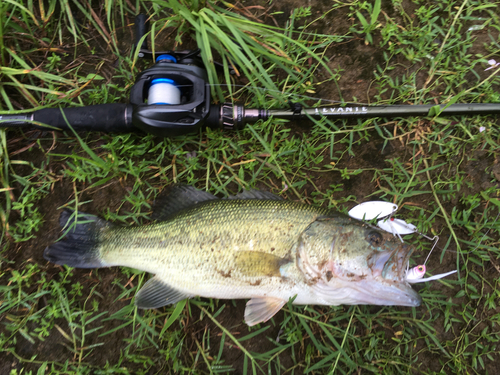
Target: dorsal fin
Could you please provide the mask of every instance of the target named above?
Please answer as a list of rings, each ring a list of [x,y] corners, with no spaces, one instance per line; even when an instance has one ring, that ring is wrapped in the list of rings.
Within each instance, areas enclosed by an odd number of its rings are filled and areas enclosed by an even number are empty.
[[[254,189],[249,189],[251,190],[246,190],[233,196],[230,196],[226,199],[238,199],[242,200],[247,199],[254,199],[275,200],[284,200],[283,198],[272,193],[265,191],[258,190]]]
[[[152,217],[153,220],[162,221],[166,220],[179,212],[196,204],[202,202],[217,199],[214,195],[187,185],[174,185],[163,194],[155,200]]]
[[[164,193],[159,196],[155,201],[152,215],[152,219],[158,221],[164,221],[181,211],[201,202],[219,199],[215,196],[207,192],[200,190],[188,185],[179,184],[173,186]],[[230,196],[225,199],[236,199],[240,200],[251,199],[276,200],[283,200],[283,198],[269,192],[253,189],[249,190],[246,190],[233,196]]]

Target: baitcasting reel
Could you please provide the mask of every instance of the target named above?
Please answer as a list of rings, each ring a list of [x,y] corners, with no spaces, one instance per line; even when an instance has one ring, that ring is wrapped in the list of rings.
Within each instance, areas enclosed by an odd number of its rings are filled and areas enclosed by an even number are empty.
[[[18,115],[0,115],[0,127],[9,127],[32,126],[38,123],[50,125],[62,129],[68,129],[68,122],[74,130],[89,130],[111,132],[129,132],[135,128],[161,136],[169,136],[194,132],[203,126],[233,128],[242,126],[242,117],[237,121],[233,115],[233,107],[229,105],[220,106],[211,104],[210,91],[206,70],[200,56],[200,49],[193,51],[174,51],[158,52],[155,65],[139,74],[130,92],[130,104],[106,104],[63,109],[49,108]],[[136,46],[146,33],[146,17],[140,14],[136,19]],[[153,53],[148,50],[145,38],[139,50],[139,57],[153,57]]]
[[[207,73],[198,55],[199,51],[184,51],[158,55],[155,65],[139,74],[134,85],[131,90],[130,103],[132,107],[132,124],[143,131],[159,135],[182,134],[196,130],[205,123],[210,114],[211,107],[210,100],[210,88],[207,83]]]
[[[195,132],[204,126],[214,128],[239,129],[247,122],[254,122],[262,118],[267,118],[263,110],[248,109],[230,104],[218,105],[211,104],[210,88],[205,67],[199,55],[199,50],[173,51],[157,52],[156,64],[139,74],[131,91],[129,104],[115,103],[63,109],[57,108],[48,108],[26,114],[12,115],[0,115],[0,127],[14,127],[35,126],[39,123],[63,129],[68,129],[68,122],[75,131],[131,132],[136,128],[160,136],[170,136]],[[136,18],[136,47],[146,32],[146,17],[139,14]],[[147,48],[146,38],[139,49],[139,57],[153,57],[153,53]]]

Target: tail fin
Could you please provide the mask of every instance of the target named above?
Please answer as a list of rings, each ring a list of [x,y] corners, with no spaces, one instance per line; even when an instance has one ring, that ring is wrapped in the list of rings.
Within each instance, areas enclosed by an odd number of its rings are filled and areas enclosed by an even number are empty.
[[[101,230],[112,225],[111,224],[93,215],[83,213],[79,212],[77,218],[78,220],[75,225],[70,222],[74,219],[74,211],[66,209],[61,213],[60,220],[60,226],[63,228],[70,228],[63,239],[47,247],[44,251],[44,258],[53,263],[60,265],[66,265],[77,268],[97,268],[106,266],[101,259],[99,249],[99,240]],[[72,229],[69,225],[73,225]]]

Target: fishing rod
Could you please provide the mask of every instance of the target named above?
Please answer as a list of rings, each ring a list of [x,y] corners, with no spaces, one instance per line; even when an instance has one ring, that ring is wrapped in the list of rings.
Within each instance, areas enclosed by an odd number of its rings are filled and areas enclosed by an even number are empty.
[[[130,103],[118,103],[69,108],[47,108],[23,114],[0,114],[0,128],[11,127],[43,127],[43,123],[63,130],[69,129],[68,124],[76,131],[131,132],[138,128],[144,132],[166,137],[195,132],[203,127],[239,130],[247,124],[271,118],[297,120],[326,118],[330,119],[420,116],[428,116],[432,113],[442,115],[473,115],[500,114],[500,103],[486,103],[439,105],[439,111],[435,110],[436,105],[391,105],[383,106],[345,105],[315,108],[303,108],[300,104],[289,102],[290,108],[282,109],[252,109],[236,104],[212,104],[207,73],[198,49],[193,51],[164,51],[156,52],[155,64],[138,75],[130,93]],[[136,17],[136,48],[139,48],[139,57],[154,57],[153,52],[148,49],[146,38],[142,39],[147,31],[147,17],[141,14]]]

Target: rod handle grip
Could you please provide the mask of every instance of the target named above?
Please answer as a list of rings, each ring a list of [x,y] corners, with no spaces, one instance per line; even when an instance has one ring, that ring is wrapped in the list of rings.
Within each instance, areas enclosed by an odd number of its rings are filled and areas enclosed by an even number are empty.
[[[45,124],[59,128],[64,130],[69,129],[68,122],[75,131],[92,131],[115,132],[131,132],[134,128],[132,124],[132,114],[133,108],[131,104],[117,103],[104,104],[81,107],[67,108],[63,109],[59,108],[48,108],[39,110],[33,113],[33,120]]]

